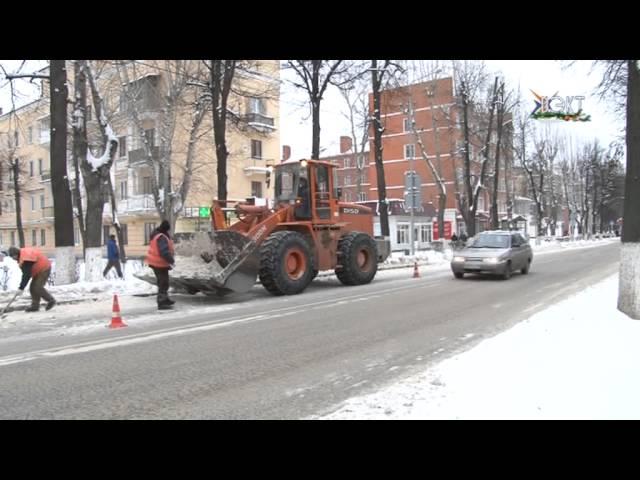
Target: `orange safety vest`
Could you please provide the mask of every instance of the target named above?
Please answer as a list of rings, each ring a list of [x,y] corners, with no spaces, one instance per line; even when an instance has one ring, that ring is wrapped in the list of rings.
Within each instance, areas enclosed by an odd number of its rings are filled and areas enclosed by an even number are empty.
[[[161,256],[158,244],[158,239],[162,236],[167,238],[169,250],[172,256],[174,255],[174,245],[172,240],[167,236],[159,232],[150,242],[149,249],[146,256],[145,260],[148,265],[152,267],[161,268],[169,268],[170,264]]]
[[[43,271],[47,270],[51,268],[51,264],[48,258],[40,251],[38,249],[25,247],[20,249],[19,265],[22,266],[25,261],[31,262],[35,262],[32,268],[32,278],[36,276]]]

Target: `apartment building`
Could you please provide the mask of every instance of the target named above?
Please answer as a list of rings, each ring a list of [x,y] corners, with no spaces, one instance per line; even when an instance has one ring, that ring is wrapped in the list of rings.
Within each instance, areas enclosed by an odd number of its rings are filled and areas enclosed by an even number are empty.
[[[190,137],[198,89],[185,87],[176,105],[174,118],[165,112],[167,95],[175,93],[177,75],[182,71],[196,71],[201,61],[184,61],[178,66],[172,61],[141,60],[122,62],[101,61],[94,64],[97,82],[104,101],[104,110],[120,143],[112,171],[112,183],[116,199],[117,217],[123,231],[127,256],[142,256],[146,251],[150,233],[160,222],[153,193],[159,164],[170,165],[172,191],[178,191],[188,173],[189,194],[180,209],[176,226],[176,232],[210,229],[210,221],[205,210],[217,196],[217,168],[211,113],[204,115],[196,137]],[[248,61],[244,67],[235,71],[234,92],[229,96],[226,139],[229,155],[227,161],[227,184],[228,198],[241,200],[253,196],[258,204],[272,196],[266,182],[268,167],[277,161],[279,153],[279,63],[275,61]],[[5,137],[5,144],[0,140],[0,155],[17,158],[21,167],[20,180],[23,184],[21,202],[26,245],[36,244],[49,254],[54,248],[52,201],[49,170],[49,104],[47,88],[43,88],[43,95],[31,104],[0,116],[0,137]],[[15,190],[9,180],[8,162],[1,161],[0,172],[2,180],[0,223],[0,245],[17,244],[15,209]],[[109,198],[105,198],[103,217],[103,238],[113,232],[113,217]],[[90,145],[96,143],[97,121],[90,105],[86,113]],[[81,254],[81,237],[76,224],[75,234],[77,253]],[[73,66],[68,64],[69,84],[73,85]],[[73,182],[74,174],[73,167],[69,163],[69,174]],[[188,166],[186,158],[193,158]]]

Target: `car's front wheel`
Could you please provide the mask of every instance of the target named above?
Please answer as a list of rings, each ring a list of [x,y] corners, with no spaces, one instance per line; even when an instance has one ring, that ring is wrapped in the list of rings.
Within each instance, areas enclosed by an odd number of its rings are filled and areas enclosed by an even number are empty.
[[[521,269],[521,273],[524,275],[528,274],[529,272],[530,267],[531,263],[531,259],[528,259],[526,265]]]
[[[455,278],[460,279],[462,279],[464,277],[464,273],[462,272],[454,272],[454,274]]]
[[[512,274],[511,263],[512,262],[508,261],[505,267],[505,270],[502,276],[503,279],[506,280],[510,279]]]

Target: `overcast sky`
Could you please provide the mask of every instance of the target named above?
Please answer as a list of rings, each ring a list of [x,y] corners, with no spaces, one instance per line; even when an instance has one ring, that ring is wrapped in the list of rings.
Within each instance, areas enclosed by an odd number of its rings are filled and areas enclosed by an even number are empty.
[[[566,63],[544,60],[490,60],[485,62],[490,71],[502,73],[508,85],[515,87],[519,85],[523,95],[533,111],[534,105],[531,89],[542,95],[551,96],[557,92],[561,96],[586,96],[582,109],[591,116],[592,122],[553,122],[550,128],[587,140],[598,137],[603,145],[607,145],[621,135],[624,119],[616,117],[594,94],[594,89],[600,79],[599,70],[589,73],[592,68],[592,61],[579,61],[566,69]],[[280,145],[291,145],[293,158],[309,157],[311,152],[311,126],[308,99],[303,91],[294,88],[286,81],[294,73],[290,71],[283,71],[280,104]],[[339,150],[339,137],[349,133],[348,122],[343,115],[345,111],[344,101],[335,87],[329,87],[322,102],[321,121],[321,139],[322,155],[336,154]],[[22,64],[22,73],[31,73],[48,64],[44,61],[28,60],[23,65],[21,60],[0,60],[0,64],[10,73],[16,72]],[[37,87],[24,80],[14,83],[17,95],[16,106],[22,105],[33,99],[38,92]],[[6,114],[12,108],[10,90],[4,74],[0,74],[0,106]]]
[[[592,93],[600,78],[598,69],[589,75],[592,65],[592,61],[579,61],[570,67],[565,69],[566,62],[542,60],[490,60],[485,62],[489,70],[503,75],[507,84],[516,88],[520,84],[520,89],[526,102],[534,110],[534,98],[530,90],[544,96],[553,96],[557,91],[559,96],[586,96],[583,106],[584,113],[591,115],[591,122],[571,122],[555,121],[549,124],[551,129],[588,140],[598,137],[603,145],[607,145],[621,135],[620,131],[624,125],[624,119],[618,118]],[[309,157],[311,152],[311,126],[309,109],[305,102],[305,95],[300,91],[288,85],[286,81],[293,72],[282,71],[282,78],[280,119],[281,123],[281,145],[291,145],[293,158]],[[349,125],[343,114],[345,110],[344,101],[335,88],[330,87],[323,99],[321,113],[321,145],[325,150],[322,155],[331,155],[339,152],[339,136],[349,134]]]

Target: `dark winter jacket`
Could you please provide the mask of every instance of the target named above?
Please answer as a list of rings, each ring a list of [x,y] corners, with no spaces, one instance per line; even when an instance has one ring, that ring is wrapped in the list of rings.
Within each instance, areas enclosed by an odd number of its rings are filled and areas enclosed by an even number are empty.
[[[32,270],[35,263],[36,262],[24,261],[21,267],[23,275],[21,281],[19,289],[23,291],[27,284],[32,277]]]
[[[170,251],[168,242],[165,236],[168,237],[170,238],[169,232],[160,232],[157,228],[151,232],[150,241],[156,236],[161,233],[164,235],[164,236],[161,235],[157,242],[160,255],[170,264],[172,265],[176,262],[174,258]]]
[[[107,244],[107,248],[108,258],[109,261],[115,261],[119,259],[119,249],[115,240],[111,239],[110,239]]]

